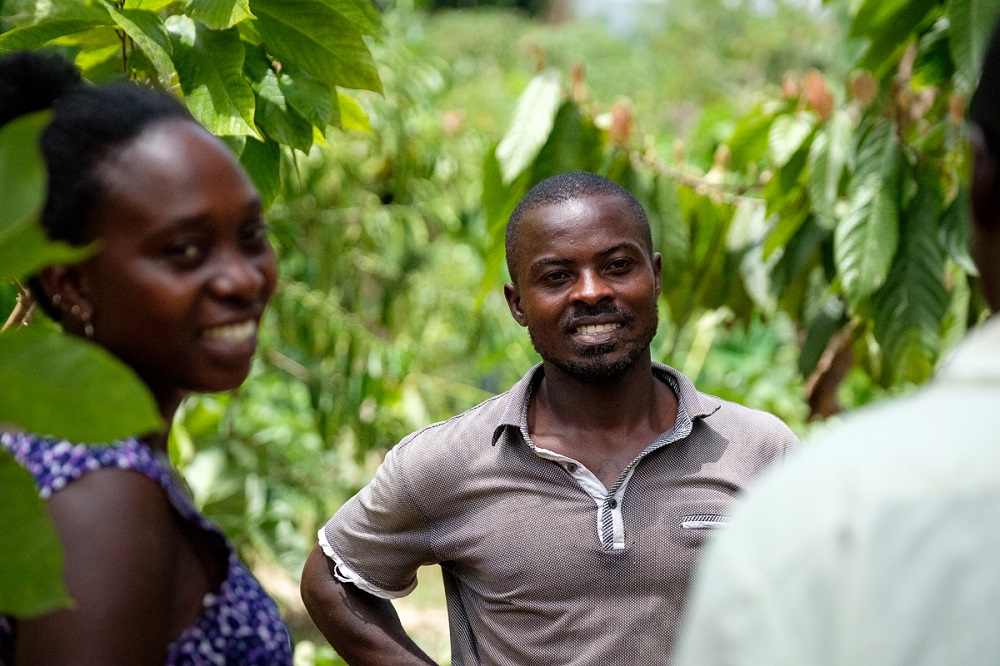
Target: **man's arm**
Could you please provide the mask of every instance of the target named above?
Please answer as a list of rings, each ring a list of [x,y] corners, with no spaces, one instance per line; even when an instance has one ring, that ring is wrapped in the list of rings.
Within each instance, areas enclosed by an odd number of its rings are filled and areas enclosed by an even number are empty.
[[[404,630],[391,602],[363,591],[352,584],[338,581],[333,573],[334,562],[323,553],[318,544],[309,555],[302,574],[301,588],[302,598],[313,621],[340,656],[349,664],[356,666],[391,664],[402,666],[436,664],[433,660],[416,645]]]

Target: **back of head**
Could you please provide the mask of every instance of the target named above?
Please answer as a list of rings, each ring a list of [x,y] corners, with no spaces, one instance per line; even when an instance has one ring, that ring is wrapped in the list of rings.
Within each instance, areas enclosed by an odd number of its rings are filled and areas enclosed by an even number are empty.
[[[527,214],[540,208],[582,198],[593,196],[607,196],[619,198],[627,203],[634,216],[634,220],[644,226],[647,249],[652,253],[652,238],[646,214],[641,205],[629,191],[617,183],[597,174],[586,172],[572,172],[553,176],[537,184],[524,196],[510,216],[506,229],[505,246],[508,268],[512,279],[516,282],[513,257],[517,250],[518,228],[521,219]]]
[[[91,85],[83,80],[78,69],[58,55],[38,52],[17,52],[0,59],[0,126],[31,112],[52,109],[52,120],[43,133],[41,142],[48,175],[48,191],[41,222],[50,238],[80,245],[87,241],[87,228],[91,213],[102,192],[100,166],[153,123],[169,119],[193,120],[185,108],[168,93],[133,84]],[[51,315],[56,314],[42,298],[41,303]]]
[[[970,104],[969,112],[970,120],[974,123],[983,131],[991,152],[995,155],[1000,147],[1000,22],[996,27],[984,59],[981,77]]]

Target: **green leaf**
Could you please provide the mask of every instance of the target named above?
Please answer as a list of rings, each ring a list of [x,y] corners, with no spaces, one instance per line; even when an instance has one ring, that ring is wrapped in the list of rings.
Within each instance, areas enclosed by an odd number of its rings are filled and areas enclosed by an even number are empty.
[[[131,369],[102,348],[73,337],[34,327],[22,327],[0,335],[0,376],[4,377],[4,400],[0,401],[0,423],[9,423],[28,431],[84,442],[106,442],[132,435],[142,435],[161,430],[163,426],[157,406],[148,390]]]
[[[174,71],[174,64],[171,59],[172,46],[162,18],[155,12],[137,9],[128,9],[118,10],[109,4],[105,3],[107,10],[117,24],[153,64],[162,84],[169,87]]]
[[[347,94],[342,91],[334,91],[337,99],[337,107],[339,108],[340,128],[346,131],[359,131],[367,133],[373,132],[370,119],[356,99]]]
[[[251,139],[247,141],[240,156],[240,161],[257,187],[265,203],[270,203],[276,198],[280,190],[280,146],[274,141],[269,139],[264,142]]]
[[[967,184],[961,184],[956,197],[944,212],[941,219],[941,241],[949,257],[969,275],[979,275],[978,270],[970,255],[971,204],[970,191]]]
[[[883,120],[866,138],[859,149],[858,170],[851,182],[849,190],[850,206],[844,218],[836,227],[834,237],[834,256],[836,267],[849,301],[855,308],[864,299],[880,288],[885,281],[899,242],[899,216],[901,153],[897,140],[895,123]]]
[[[14,232],[19,227],[38,215],[44,203],[47,184],[47,175],[39,144],[39,139],[50,118],[50,113],[42,112],[20,117],[0,127],[0,200],[3,204],[0,208],[0,243],[6,234]]]
[[[34,219],[29,219],[25,224],[19,225],[0,236],[0,280],[13,280],[32,275],[42,268],[50,265],[78,263],[92,254],[94,249],[90,247],[77,247],[61,242],[50,241],[41,226]]]
[[[903,239],[900,250],[886,284],[873,298],[875,336],[888,357],[886,365],[892,373],[891,382],[921,383],[930,377],[938,354],[942,323],[951,301],[946,284],[945,251],[939,240],[938,226],[943,206],[940,177],[931,167],[918,166],[916,174],[917,192],[906,212]]]
[[[838,199],[840,183],[852,146],[853,132],[852,123],[847,113],[837,109],[831,117],[826,126],[817,136],[811,147],[809,158],[809,190],[815,211],[828,220],[834,216],[834,207]]]
[[[948,0],[947,13],[950,24],[950,44],[953,61],[958,71],[959,84],[967,95],[972,93],[979,79],[986,50],[1000,11],[1000,4],[995,0]]]
[[[738,252],[752,246],[760,244],[767,232],[766,213],[766,202],[760,199],[746,198],[741,198],[737,204],[727,234],[727,249],[732,252]]]
[[[244,48],[237,28],[221,31],[210,30],[183,16],[172,16],[167,21],[167,28],[174,47],[174,60],[188,107],[196,119],[217,135],[246,135],[261,137],[253,125],[255,104],[253,91],[243,77]]]
[[[312,125],[289,106],[279,84],[278,76],[265,56],[256,47],[247,47],[244,68],[247,79],[256,95],[255,121],[269,137],[279,142],[307,152],[312,145],[313,133]]]
[[[289,63],[283,66],[278,78],[279,86],[288,104],[304,118],[320,129],[332,124],[340,126],[340,113],[339,106],[336,102],[336,93],[327,86],[293,64]]]
[[[249,0],[188,0],[185,10],[191,17],[203,23],[210,28],[220,30],[227,29],[243,21],[253,18],[249,4]]]
[[[726,144],[730,147],[730,168],[734,171],[743,171],[749,164],[757,162],[763,158],[768,148],[768,137],[774,117],[760,105],[739,120]]]
[[[30,617],[71,605],[71,601],[62,582],[63,557],[60,541],[31,475],[6,450],[0,450],[0,486],[3,490],[4,508],[0,513],[0,532],[8,546],[0,550],[0,613],[22,617]]]
[[[900,54],[918,27],[932,11],[938,11],[938,0],[865,0],[854,19],[850,29],[850,37],[868,37],[870,41],[869,47],[856,65],[857,67],[870,70],[878,76],[885,72],[888,67],[896,63]]]
[[[256,24],[268,50],[274,58],[283,63],[287,61],[296,64],[327,85],[383,91],[376,66],[357,26],[343,14],[321,0],[254,0],[250,7],[258,19]]]
[[[106,10],[100,7],[81,4],[71,9],[53,14],[37,24],[13,29],[0,35],[0,51],[33,50],[56,38],[101,26],[110,26],[116,23]]]
[[[802,146],[813,130],[815,121],[813,114],[801,113],[779,115],[771,125],[768,135],[768,148],[775,167],[783,167]]]
[[[657,174],[648,212],[654,235],[654,242],[662,258],[662,280],[675,282],[686,268],[689,249],[691,244],[690,231],[685,221],[676,184],[670,177],[664,174]]]
[[[593,172],[598,170],[603,156],[601,133],[590,118],[583,115],[575,103],[568,101],[561,105],[553,121],[552,128],[545,143],[539,152],[532,166],[532,178],[535,183],[557,174],[574,171],[588,171]]]
[[[530,165],[547,141],[553,127],[561,96],[561,90],[558,72],[549,69],[532,79],[518,100],[510,128],[496,149],[496,156],[500,165],[504,184],[509,184]]]
[[[377,8],[368,0],[323,0],[330,6],[351,20],[358,28],[363,35],[376,36],[381,27],[381,16]]]

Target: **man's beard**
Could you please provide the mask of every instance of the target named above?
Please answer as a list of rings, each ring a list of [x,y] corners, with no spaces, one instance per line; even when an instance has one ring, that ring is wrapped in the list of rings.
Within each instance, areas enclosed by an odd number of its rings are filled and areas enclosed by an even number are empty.
[[[637,340],[628,344],[624,354],[614,358],[609,357],[619,346],[614,343],[589,346],[579,350],[580,357],[568,359],[557,359],[543,343],[541,345],[529,326],[529,336],[535,349],[544,360],[559,368],[581,382],[594,384],[611,383],[622,377],[640,358],[648,349],[657,331],[658,319],[654,317],[652,326],[648,327]],[[625,313],[627,323],[635,319],[630,313]]]

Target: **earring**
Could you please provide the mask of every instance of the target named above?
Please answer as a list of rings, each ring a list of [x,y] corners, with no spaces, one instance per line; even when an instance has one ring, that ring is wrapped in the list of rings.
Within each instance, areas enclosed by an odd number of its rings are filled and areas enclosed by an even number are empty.
[[[94,335],[94,331],[93,327],[88,318],[83,322],[85,335],[88,340],[92,340]]]
[[[78,304],[74,304],[70,309],[70,313],[74,316],[79,318],[80,312],[80,307]]]
[[[61,302],[61,294],[57,293],[51,297],[51,301],[52,305],[57,307]]]

